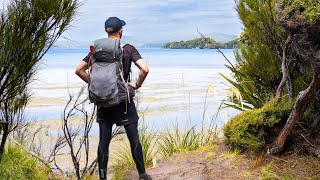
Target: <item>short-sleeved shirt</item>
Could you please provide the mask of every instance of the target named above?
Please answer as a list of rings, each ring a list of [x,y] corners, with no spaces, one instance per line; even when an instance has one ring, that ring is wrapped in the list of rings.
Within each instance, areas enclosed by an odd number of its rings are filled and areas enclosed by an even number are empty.
[[[97,114],[97,122],[105,121],[109,122],[113,124],[116,123],[118,126],[131,124],[133,123],[137,123],[139,118],[137,112],[135,105],[133,100],[131,99],[130,103],[126,104],[126,102],[123,102],[116,106],[111,107],[107,108],[102,107],[98,107]],[[142,58],[137,49],[133,46],[129,44],[126,44],[123,48],[123,57],[122,61],[123,63],[124,79],[130,81],[129,75],[131,70],[131,63],[134,62],[134,64],[137,60],[142,59]],[[88,63],[90,57],[90,53],[88,53],[88,55],[82,60]]]

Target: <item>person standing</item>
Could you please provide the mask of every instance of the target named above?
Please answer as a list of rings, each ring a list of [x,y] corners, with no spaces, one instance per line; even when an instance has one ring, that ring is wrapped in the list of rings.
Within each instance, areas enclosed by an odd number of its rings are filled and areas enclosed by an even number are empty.
[[[99,124],[99,139],[98,156],[99,176],[101,180],[107,179],[107,167],[109,155],[109,145],[111,140],[113,123],[119,126],[124,126],[128,138],[130,142],[131,152],[136,165],[136,167],[139,173],[139,178],[145,180],[151,180],[150,176],[146,174],[141,143],[140,145],[138,130],[138,115],[134,101],[132,99],[128,102],[122,102],[118,105],[110,107],[97,107],[97,121]],[[136,90],[141,87],[149,72],[149,68],[135,47],[129,44],[123,45],[123,54],[122,58],[123,74],[124,79],[132,89]],[[108,38],[120,40],[122,38],[123,28],[126,24],[124,21],[116,17],[110,17],[105,22],[105,30],[108,34]],[[90,75],[86,72],[90,58],[90,52],[77,67],[75,72],[81,79],[87,83],[90,83]],[[130,78],[129,76],[132,62],[139,68],[140,72],[136,82],[130,82]]]

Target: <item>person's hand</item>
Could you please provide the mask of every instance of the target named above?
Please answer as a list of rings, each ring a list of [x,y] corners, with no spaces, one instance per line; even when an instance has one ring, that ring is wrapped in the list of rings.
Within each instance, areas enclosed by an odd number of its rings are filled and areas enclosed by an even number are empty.
[[[128,85],[134,89],[135,90],[139,89],[138,88],[136,84],[136,83],[129,82]]]

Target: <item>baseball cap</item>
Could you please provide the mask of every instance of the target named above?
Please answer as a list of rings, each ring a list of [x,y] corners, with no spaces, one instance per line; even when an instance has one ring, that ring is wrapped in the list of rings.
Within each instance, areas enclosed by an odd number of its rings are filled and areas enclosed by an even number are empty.
[[[105,28],[106,32],[110,33],[114,33],[119,31],[122,27],[126,25],[125,21],[121,20],[117,17],[112,17],[108,18],[105,22]]]

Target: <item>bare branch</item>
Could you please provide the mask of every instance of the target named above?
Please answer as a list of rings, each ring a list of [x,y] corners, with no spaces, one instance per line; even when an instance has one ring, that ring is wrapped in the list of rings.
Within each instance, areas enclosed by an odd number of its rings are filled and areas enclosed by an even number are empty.
[[[235,69],[235,68],[231,62],[221,50],[216,44],[212,44],[209,40],[208,42],[208,38],[205,37],[198,29],[197,27],[197,32],[201,35],[203,39],[213,47],[214,47],[223,55],[225,59],[229,64],[231,67]]]

